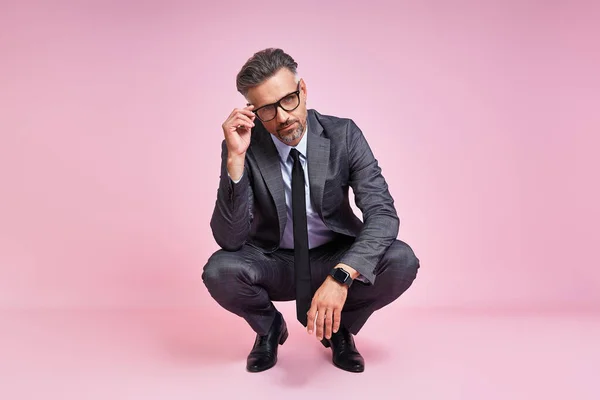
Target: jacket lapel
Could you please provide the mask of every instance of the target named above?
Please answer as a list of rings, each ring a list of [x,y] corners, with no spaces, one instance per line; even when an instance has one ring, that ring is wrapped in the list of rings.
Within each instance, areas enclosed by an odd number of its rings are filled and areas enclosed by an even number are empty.
[[[256,127],[255,125],[256,132],[252,133],[253,138],[257,141],[256,145],[251,147],[259,168],[269,191],[275,203],[279,224],[279,240],[282,237],[287,217],[287,211],[285,201],[285,195],[279,155],[270,135],[262,125],[258,119],[255,119]]]
[[[317,212],[322,218],[322,202],[326,177],[328,169],[330,150],[330,140],[322,136],[323,128],[316,118],[313,110],[309,110],[307,119],[308,121],[307,154],[308,162],[308,168],[311,196],[313,203]]]

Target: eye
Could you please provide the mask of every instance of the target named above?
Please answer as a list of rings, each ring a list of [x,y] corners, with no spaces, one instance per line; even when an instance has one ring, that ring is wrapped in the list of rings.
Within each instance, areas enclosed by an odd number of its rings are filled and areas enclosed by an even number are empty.
[[[287,106],[292,105],[296,103],[297,99],[295,94],[291,94],[283,98],[281,101],[282,104]]]
[[[272,119],[275,115],[276,114],[276,110],[274,106],[272,105],[268,105],[257,110],[257,113],[260,118],[264,120],[268,120]]]

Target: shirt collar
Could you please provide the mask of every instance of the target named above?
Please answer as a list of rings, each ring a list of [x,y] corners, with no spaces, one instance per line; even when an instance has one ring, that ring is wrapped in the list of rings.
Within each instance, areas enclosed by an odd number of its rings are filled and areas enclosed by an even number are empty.
[[[295,146],[290,146],[286,144],[281,141],[274,135],[270,134],[273,141],[276,147],[280,157],[283,162],[286,163],[290,153],[291,149],[294,148],[305,158],[307,158],[306,152],[307,146],[308,122],[307,118],[307,122],[301,141]]]

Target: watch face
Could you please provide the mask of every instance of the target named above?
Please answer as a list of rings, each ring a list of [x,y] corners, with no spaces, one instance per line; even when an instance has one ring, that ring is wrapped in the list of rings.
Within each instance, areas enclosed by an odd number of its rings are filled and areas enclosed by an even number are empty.
[[[349,273],[340,268],[336,268],[335,275],[336,280],[341,281],[339,282],[344,282],[348,279],[349,275]]]

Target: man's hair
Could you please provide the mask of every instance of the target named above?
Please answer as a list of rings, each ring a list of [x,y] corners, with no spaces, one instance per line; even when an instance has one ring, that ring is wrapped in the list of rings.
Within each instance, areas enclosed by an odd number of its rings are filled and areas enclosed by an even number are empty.
[[[245,98],[249,89],[260,84],[277,73],[282,68],[286,68],[296,75],[296,69],[298,65],[291,56],[286,53],[281,49],[277,48],[268,48],[255,53],[251,58],[250,57],[241,69],[236,78],[236,83],[237,89]]]

